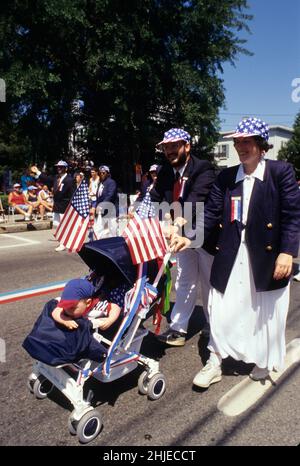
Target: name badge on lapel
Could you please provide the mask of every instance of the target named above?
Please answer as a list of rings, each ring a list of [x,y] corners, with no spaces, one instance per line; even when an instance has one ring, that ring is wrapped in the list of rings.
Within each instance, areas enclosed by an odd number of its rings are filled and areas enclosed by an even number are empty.
[[[240,222],[242,221],[241,214],[242,216],[241,209],[241,196],[232,196],[231,199],[231,222],[235,221],[236,220]]]
[[[188,179],[188,177],[187,176],[183,176],[181,180],[181,185],[179,195],[178,197],[180,198],[183,197],[184,189],[185,189],[185,185]]]

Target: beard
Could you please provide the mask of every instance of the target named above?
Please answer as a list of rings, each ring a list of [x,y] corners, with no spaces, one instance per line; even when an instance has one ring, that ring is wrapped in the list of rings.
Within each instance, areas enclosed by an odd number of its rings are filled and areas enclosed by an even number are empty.
[[[173,168],[179,168],[185,165],[187,159],[187,155],[185,151],[184,153],[182,153],[173,158],[174,159],[169,160]]]

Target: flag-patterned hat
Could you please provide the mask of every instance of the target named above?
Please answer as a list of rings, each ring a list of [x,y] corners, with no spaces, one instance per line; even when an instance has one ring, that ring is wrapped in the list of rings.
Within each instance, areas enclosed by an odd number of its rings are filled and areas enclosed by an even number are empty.
[[[99,171],[104,171],[108,173],[110,173],[110,170],[108,166],[106,165],[102,165],[99,167]]]
[[[191,137],[189,133],[182,129],[178,128],[173,128],[164,133],[164,139],[157,144],[157,147],[160,148],[164,144],[172,142],[181,141],[185,141],[186,143],[190,143]]]
[[[250,117],[251,118],[244,119],[239,123],[236,129],[235,133],[223,137],[228,138],[247,137],[254,136],[259,136],[268,142],[269,136],[269,127],[265,122],[258,118]]]
[[[60,167],[68,167],[68,163],[62,160],[59,161],[59,162],[55,164],[55,166]]]
[[[150,166],[149,171],[149,172],[153,171],[157,171],[159,167],[159,165],[155,164],[154,164]]]

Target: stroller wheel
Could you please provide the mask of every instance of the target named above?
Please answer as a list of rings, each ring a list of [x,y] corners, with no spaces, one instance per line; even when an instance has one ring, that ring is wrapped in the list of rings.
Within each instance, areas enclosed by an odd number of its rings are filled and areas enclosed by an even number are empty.
[[[147,394],[149,399],[152,400],[156,400],[163,396],[164,393],[166,389],[166,383],[165,376],[161,373],[157,373],[149,381]]]
[[[71,413],[68,419],[68,428],[71,435],[76,435],[77,431],[78,421],[77,421],[72,417],[72,413]]]
[[[100,431],[102,426],[102,419],[100,413],[94,409],[88,412],[84,415],[82,417],[78,423],[77,428],[77,434],[78,438],[81,443],[88,443],[96,438]]]
[[[46,398],[48,394],[52,391],[53,387],[53,385],[47,378],[42,375],[39,375],[37,379],[34,382],[32,388],[33,393],[37,399],[42,399]]]
[[[33,373],[31,373],[28,378],[27,381],[27,386],[30,392],[33,393],[34,393],[33,388],[34,383],[37,379],[37,376]]]
[[[147,371],[143,371],[140,375],[138,381],[138,387],[139,391],[142,395],[146,395],[148,392],[149,379],[148,378],[148,373]]]

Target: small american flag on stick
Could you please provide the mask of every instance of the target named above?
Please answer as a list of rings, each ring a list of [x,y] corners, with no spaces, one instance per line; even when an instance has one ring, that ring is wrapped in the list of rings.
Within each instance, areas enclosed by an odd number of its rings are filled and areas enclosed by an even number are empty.
[[[67,208],[65,213],[54,234],[55,238],[71,252],[80,250],[84,242],[89,224],[89,199],[88,186],[85,180],[83,180],[75,192],[71,201]]]
[[[122,235],[128,245],[132,260],[135,265],[160,257],[164,257],[168,250],[168,246],[157,217],[146,218],[142,219],[139,215],[135,214],[133,218],[129,222]]]

